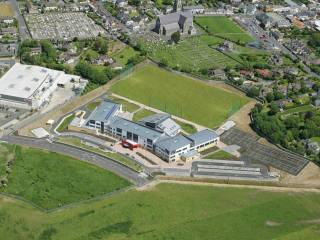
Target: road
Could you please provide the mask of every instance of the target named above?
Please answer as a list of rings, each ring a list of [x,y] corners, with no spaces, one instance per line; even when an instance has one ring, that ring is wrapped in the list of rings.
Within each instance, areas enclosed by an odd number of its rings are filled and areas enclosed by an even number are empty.
[[[31,38],[31,36],[29,32],[25,21],[24,18],[21,13],[19,8],[19,4],[18,4],[17,0],[10,0],[10,2],[14,10],[15,14],[15,18],[17,19],[19,26],[19,32],[21,40],[25,40],[26,39]]]
[[[75,158],[95,165],[108,170],[128,180],[134,184],[138,186],[142,186],[148,183],[150,181],[143,177],[138,173],[125,166],[110,159],[106,157],[71,146],[58,143],[50,142],[45,139],[38,139],[26,137],[18,136],[2,136],[1,140],[9,143],[24,146],[42,149],[62,154],[71,156]]]

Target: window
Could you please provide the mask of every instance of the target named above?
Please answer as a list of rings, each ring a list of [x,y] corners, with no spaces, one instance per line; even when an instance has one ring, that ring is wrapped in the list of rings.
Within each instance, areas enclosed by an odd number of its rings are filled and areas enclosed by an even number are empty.
[[[131,132],[127,132],[127,139],[132,140],[132,133]]]
[[[117,133],[122,133],[122,129],[118,128],[116,128]]]
[[[133,134],[133,140],[134,142],[138,142],[138,135],[137,134]]]

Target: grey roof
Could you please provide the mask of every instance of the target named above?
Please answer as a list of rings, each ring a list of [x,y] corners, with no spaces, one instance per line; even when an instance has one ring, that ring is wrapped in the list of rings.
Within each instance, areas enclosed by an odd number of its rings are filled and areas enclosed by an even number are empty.
[[[113,121],[109,125],[113,128],[119,128],[123,130],[128,131],[144,138],[147,138],[153,141],[157,140],[157,139],[163,135],[163,133],[139,124],[126,119],[125,119],[118,117],[114,117]]]
[[[192,143],[192,141],[186,137],[180,134],[178,136],[165,138],[164,139],[157,142],[156,141],[156,146],[159,147],[164,150],[168,150],[169,152],[173,152]]]
[[[181,16],[182,17],[187,18],[191,18],[192,20],[192,13],[190,12],[177,12],[168,14],[160,16],[159,17],[160,22],[162,25],[166,25],[174,23],[178,23]]]
[[[101,103],[90,115],[88,119],[89,120],[93,120],[103,122],[108,122],[114,117],[116,112],[120,109],[120,105],[116,103],[109,101],[105,100],[101,102]]]
[[[170,118],[169,118],[165,120],[158,125],[157,124],[157,129],[162,131],[166,134],[172,137],[173,136],[177,134],[180,130],[181,129],[180,125],[178,125],[175,121]]]
[[[197,146],[210,141],[217,139],[219,137],[217,133],[211,130],[207,129],[205,129],[189,136],[187,137],[190,139],[194,142],[195,146]]]
[[[171,115],[164,113],[159,113],[149,116],[146,117],[140,120],[140,122],[149,123],[159,124],[165,120],[171,117],[169,116]]]

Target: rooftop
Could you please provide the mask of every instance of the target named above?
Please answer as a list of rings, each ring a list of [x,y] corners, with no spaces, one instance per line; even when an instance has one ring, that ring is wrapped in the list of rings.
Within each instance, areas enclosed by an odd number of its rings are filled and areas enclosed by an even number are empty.
[[[178,136],[165,138],[164,139],[157,142],[156,145],[162,149],[165,149],[169,151],[170,152],[176,151],[176,150],[184,147],[190,144],[192,144],[192,141],[186,137],[180,134]]]
[[[216,139],[219,137],[217,133],[211,130],[207,129],[200,131],[189,136],[187,137],[193,141],[195,145],[200,145],[209,141],[213,141],[211,140]]]
[[[0,94],[17,97],[24,98],[31,98],[35,93],[39,89],[43,83],[52,81],[52,79],[56,79],[62,72],[41,67],[37,66],[25,65],[18,63],[16,63],[13,67],[0,78]]]

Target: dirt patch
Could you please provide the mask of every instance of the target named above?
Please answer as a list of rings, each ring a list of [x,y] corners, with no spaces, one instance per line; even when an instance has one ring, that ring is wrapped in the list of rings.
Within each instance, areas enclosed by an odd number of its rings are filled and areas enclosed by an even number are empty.
[[[254,100],[252,100],[244,106],[242,108],[229,118],[229,120],[231,120],[235,122],[238,129],[239,129],[247,133],[256,135],[256,134],[252,129],[250,126],[251,121],[250,116],[249,114],[251,110],[255,105],[257,102]]]
[[[216,187],[240,188],[254,189],[258,190],[276,192],[281,192],[296,193],[305,192],[320,193],[320,189],[310,188],[299,188],[278,186],[268,186],[250,185],[232,184],[204,182],[195,182],[191,180],[190,181],[186,180],[170,180],[158,179],[146,185],[137,189],[137,190],[142,191],[146,191],[151,190],[156,186],[159,184],[164,183],[180,184],[187,185],[209,186]]]
[[[305,168],[296,176],[291,175],[285,172],[277,170],[273,170],[279,172],[280,172],[280,177],[281,175],[280,182],[283,184],[311,187],[320,188],[320,169],[317,165],[312,162],[309,162]]]
[[[266,226],[273,227],[281,226],[282,224],[282,223],[269,220],[268,219],[265,223]]]

